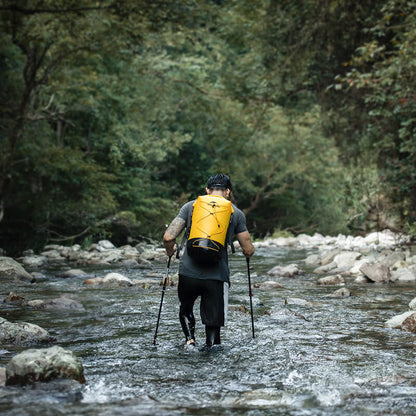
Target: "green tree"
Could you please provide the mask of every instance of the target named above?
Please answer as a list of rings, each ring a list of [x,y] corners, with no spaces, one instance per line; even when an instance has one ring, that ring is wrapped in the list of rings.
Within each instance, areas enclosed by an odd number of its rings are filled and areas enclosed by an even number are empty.
[[[348,63],[348,73],[343,77],[339,77],[339,82],[336,86],[345,95],[352,97],[352,105],[364,109],[361,124],[361,129],[366,140],[363,144],[363,153],[377,162],[383,193],[392,201],[391,208],[400,215],[402,223],[411,227],[416,219],[416,173],[414,168],[416,161],[416,147],[414,138],[416,131],[416,107],[414,98],[415,80],[413,75],[415,70],[416,56],[412,46],[416,38],[416,3],[409,2],[386,1],[382,9],[380,18],[374,22],[370,30],[371,38],[361,45],[354,57]]]

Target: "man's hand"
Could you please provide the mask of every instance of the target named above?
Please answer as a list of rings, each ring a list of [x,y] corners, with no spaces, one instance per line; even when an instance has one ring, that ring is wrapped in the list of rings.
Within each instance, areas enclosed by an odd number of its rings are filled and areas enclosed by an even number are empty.
[[[178,247],[176,242],[174,240],[173,243],[174,244],[164,243],[166,254],[170,257],[174,255]]]
[[[174,255],[177,249],[176,238],[182,231],[185,227],[186,221],[179,217],[176,217],[167,228],[163,237],[163,242],[166,252],[169,257]]]

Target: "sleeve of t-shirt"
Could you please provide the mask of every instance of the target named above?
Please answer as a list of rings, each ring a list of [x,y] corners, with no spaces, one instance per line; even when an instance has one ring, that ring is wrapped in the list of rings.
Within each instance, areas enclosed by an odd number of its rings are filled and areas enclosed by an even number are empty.
[[[192,208],[194,201],[190,201],[188,202],[182,206],[178,214],[178,218],[179,217],[186,221],[188,220],[188,218],[190,211]]]
[[[242,232],[248,231],[246,223],[246,219],[244,214],[239,208],[235,209],[236,223],[236,225],[234,230],[234,234],[238,234]]]

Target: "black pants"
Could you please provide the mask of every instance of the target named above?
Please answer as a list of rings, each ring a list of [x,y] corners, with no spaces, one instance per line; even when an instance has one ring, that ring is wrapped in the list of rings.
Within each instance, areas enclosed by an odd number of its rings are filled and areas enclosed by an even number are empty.
[[[226,315],[228,304],[228,283],[216,280],[198,279],[180,275],[178,287],[178,295],[181,306],[181,313],[188,317],[192,314],[194,303],[199,296],[201,297],[200,312],[202,323],[207,326],[213,326],[217,327],[224,326],[226,319]]]

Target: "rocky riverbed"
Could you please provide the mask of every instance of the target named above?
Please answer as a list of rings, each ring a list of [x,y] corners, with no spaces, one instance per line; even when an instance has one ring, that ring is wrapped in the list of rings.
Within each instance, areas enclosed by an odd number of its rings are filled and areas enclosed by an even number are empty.
[[[72,314],[82,320],[91,313],[90,297],[101,293],[111,303],[110,299],[121,296],[126,299],[147,296],[159,296],[160,284],[165,274],[166,257],[162,248],[150,245],[115,247],[108,241],[101,241],[85,250],[78,246],[67,247],[54,245],[45,247],[40,253],[27,252],[21,257],[13,259],[4,256],[0,258],[0,279],[3,304],[0,322],[0,336],[5,354],[8,358],[0,369],[0,384],[21,384],[66,379],[72,379],[80,383],[88,382],[88,371],[84,371],[82,358],[76,357],[76,338],[62,339],[62,333],[55,330],[53,316],[62,321],[62,314]],[[269,239],[255,243],[257,252],[252,261],[254,265],[252,278],[256,316],[258,320],[309,320],[299,308],[320,308],[323,302],[328,302],[332,299],[352,299],[366,287],[372,288],[395,287],[395,292],[404,286],[408,292],[416,280],[416,253],[408,238],[387,230],[362,237],[341,236],[331,237],[319,235]],[[397,313],[389,314],[380,323],[383,327],[409,333],[416,332],[416,289]],[[230,314],[248,314],[247,304],[236,296],[230,303]],[[319,292],[325,291],[325,295],[319,299],[309,298],[304,289],[313,283]],[[262,305],[275,302],[284,292],[285,313]],[[45,321],[36,319],[38,313],[46,313],[52,318],[44,329]],[[176,285],[176,267],[170,274],[170,285]],[[286,253],[284,260],[275,257],[281,248]],[[44,363],[34,369],[28,362]],[[296,253],[296,260],[290,263],[290,253]],[[232,279],[238,282],[240,277],[237,272]],[[110,313],[112,320],[117,316],[115,311]],[[65,348],[54,348],[64,343]],[[153,300],[153,309],[159,305]],[[265,328],[262,337],[268,337]],[[150,319],[154,321],[155,310]],[[30,322],[23,319],[31,316]]]

